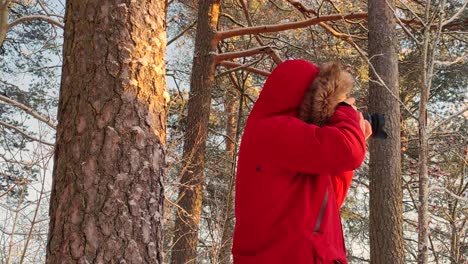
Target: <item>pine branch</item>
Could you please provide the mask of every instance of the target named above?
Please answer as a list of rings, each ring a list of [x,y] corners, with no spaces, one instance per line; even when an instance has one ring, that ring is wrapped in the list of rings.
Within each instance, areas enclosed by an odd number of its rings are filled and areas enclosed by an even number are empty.
[[[244,70],[257,74],[267,77],[270,75],[270,72],[264,71],[256,68],[250,67],[251,65],[250,63],[246,65],[234,62],[227,61],[223,61],[218,64],[218,65],[223,66],[227,68],[230,68],[230,70],[222,73],[216,76],[217,77],[219,77],[228,73],[233,72],[239,70]]]
[[[449,19],[443,22],[442,21],[442,26],[446,26],[448,25],[458,18],[463,12],[466,8],[468,1],[468,0],[465,0],[463,6]]]
[[[215,55],[215,64],[225,60],[231,60],[237,58],[251,56],[262,53],[267,54],[271,54],[271,50],[273,49],[269,46],[261,46],[263,47],[258,47],[246,50],[234,52],[229,52]]]
[[[244,0],[239,0],[240,4],[241,3],[244,14],[248,23],[249,27],[252,27],[253,25],[251,18]],[[283,61],[279,55],[275,50],[271,49],[269,54],[270,56],[276,64],[280,64]],[[265,45],[261,38],[257,35],[255,35],[255,38],[259,44],[259,45],[264,46],[266,46]]]
[[[396,19],[398,23],[402,28],[408,36],[409,36],[414,40],[416,44],[421,45],[422,45],[422,42],[417,39],[411,32],[399,17],[398,18],[397,12],[387,0],[386,2],[388,7],[392,10],[393,14]],[[410,9],[417,18],[421,21],[422,25],[424,25],[424,22]],[[406,6],[405,2],[404,5]],[[408,6],[407,8],[409,9]]]
[[[336,37],[350,43],[352,42],[351,35],[349,34],[345,34],[336,30],[332,27],[324,22],[319,22],[318,25],[319,25],[335,37]],[[303,14],[305,18],[310,18],[312,14],[318,17],[319,15],[317,12],[312,9],[310,9],[306,8],[303,4],[293,0],[287,0],[287,3],[288,2],[292,5],[299,11]]]
[[[15,131],[19,133],[25,137],[34,141],[36,141],[42,144],[48,145],[50,146],[54,146],[54,144],[42,140],[34,137],[28,134],[28,133],[21,129],[16,127],[16,126],[9,124],[0,120],[0,125]]]
[[[412,14],[419,22],[422,26],[425,26],[425,23],[422,18],[419,17],[414,10],[407,5],[405,1],[400,1],[402,0],[398,1],[403,4],[407,10],[409,10]],[[394,14],[396,15],[396,13],[394,10]]]
[[[365,19],[369,18],[367,13],[350,13],[348,14],[335,14],[313,18],[306,20],[297,22],[283,23],[284,24],[265,25],[221,31],[216,33],[213,40],[216,43],[224,39],[238,36],[254,34],[266,33],[270,33],[294,29],[302,28],[310,26],[320,24],[321,22],[338,21],[340,20]],[[416,21],[412,19],[400,19],[401,22],[408,25],[413,24],[413,25],[424,26],[420,21]],[[455,22],[446,24],[443,28],[449,28],[466,25],[466,20],[463,21]],[[438,24],[433,24],[429,26],[432,30],[438,27]]]
[[[37,20],[41,20],[47,22],[51,24],[59,27],[63,29],[65,25],[56,20],[50,17],[41,15],[29,15],[31,16],[26,16],[19,18],[12,22],[8,25],[8,30],[19,24],[31,21]]]
[[[62,18],[60,19],[64,19],[64,16],[55,14],[50,12],[50,10],[48,10],[48,9],[45,5],[45,3],[41,0],[39,0],[37,1],[41,8],[47,16],[52,17],[52,16]]]
[[[25,105],[7,97],[2,95],[0,95],[0,101],[2,101],[19,108],[40,121],[44,122],[46,124],[50,127],[54,129],[56,129],[56,125],[50,119],[43,116],[35,111],[29,107]]]
[[[442,121],[437,124],[430,130],[429,134],[431,134],[438,129],[438,128],[447,123],[454,118],[468,111],[468,106],[463,107],[461,110],[446,118]]]
[[[298,1],[292,0],[287,0],[287,2],[288,2],[292,5],[298,10],[305,15],[307,15],[309,18],[311,14],[315,16],[318,17],[319,15],[316,11],[310,8],[306,8],[303,4]]]
[[[254,34],[278,32],[281,31],[306,27],[317,24],[321,22],[342,20],[343,19],[360,19],[367,18],[367,13],[357,13],[355,14],[337,14],[319,17],[297,22],[293,22],[281,24],[271,25],[264,25],[252,27],[236,29],[218,32],[215,36],[214,39],[216,42],[224,39],[243,35]]]
[[[451,196],[455,199],[466,202],[468,202],[468,197],[466,197],[460,196],[447,189],[446,187],[430,187],[429,193],[436,191],[443,191],[445,192]]]
[[[167,46],[169,46],[171,44],[186,33],[186,32],[192,28],[196,25],[197,21],[195,20],[194,22],[190,24],[187,28],[183,30],[178,34],[170,40],[167,42]]]
[[[466,56],[461,56],[456,58],[455,60],[451,61],[441,61],[435,60],[434,62],[436,65],[446,67],[451,66],[458,63],[462,63],[468,60],[468,55],[464,55]]]

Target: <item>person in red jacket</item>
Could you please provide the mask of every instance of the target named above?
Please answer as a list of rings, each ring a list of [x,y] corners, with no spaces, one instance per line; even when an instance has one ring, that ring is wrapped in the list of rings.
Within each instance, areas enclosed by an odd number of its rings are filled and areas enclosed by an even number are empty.
[[[370,125],[354,107],[354,99],[350,98],[338,106],[326,126],[321,127],[306,123],[297,118],[299,108],[305,93],[310,84],[317,75],[320,68],[309,62],[304,60],[289,60],[278,65],[266,81],[258,99],[249,115],[241,142],[236,175],[235,215],[236,219],[232,251],[235,264],[277,264],[347,263],[343,234],[339,209],[350,186],[354,171],[363,162],[366,149],[366,140],[371,134]]]

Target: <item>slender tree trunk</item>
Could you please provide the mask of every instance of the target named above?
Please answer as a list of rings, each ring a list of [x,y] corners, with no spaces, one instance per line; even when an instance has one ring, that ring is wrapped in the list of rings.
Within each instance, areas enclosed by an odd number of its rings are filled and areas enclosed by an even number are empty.
[[[452,203],[449,203],[449,204],[448,208],[451,213],[450,227],[451,235],[450,256],[451,260],[451,264],[455,264],[459,263],[460,255],[460,238],[455,221],[458,217],[458,202],[457,200]],[[449,197],[450,200],[453,197]]]
[[[191,77],[191,86],[188,104],[187,125],[184,138],[183,159],[184,163],[178,197],[178,205],[175,225],[171,263],[173,264],[196,263],[198,238],[198,229],[201,212],[204,177],[205,153],[209,118],[211,107],[211,93],[214,86],[214,75],[215,71],[214,58],[217,43],[214,39],[219,14],[220,0],[199,0],[198,7],[198,18],[193,65]]]
[[[422,82],[421,95],[419,107],[419,160],[419,192],[418,223],[418,264],[423,264],[427,263],[428,257],[427,255],[428,251],[428,223],[429,219],[428,208],[428,193],[429,189],[428,166],[428,142],[427,113],[427,103],[429,95],[429,90],[424,81]],[[423,73],[424,77],[427,73]],[[427,64],[425,61],[423,65]]]
[[[418,219],[418,247],[417,264],[428,264],[428,250],[429,228],[429,207],[428,203],[429,193],[429,179],[428,170],[429,148],[428,108],[427,108],[432,82],[432,78],[434,66],[434,57],[441,32],[443,16],[443,12],[445,5],[445,0],[442,0],[439,9],[435,11],[439,17],[439,24],[434,37],[431,33],[431,26],[432,21],[431,14],[431,2],[426,2],[425,19],[426,25],[423,34],[423,43],[421,49],[421,53],[420,68],[421,72],[420,91],[419,114],[418,124],[419,136],[419,196]]]
[[[94,0],[87,1],[68,0],[66,7],[66,25],[64,39],[64,60],[58,112],[57,138],[50,209],[50,226],[47,249],[47,263],[162,263],[162,248],[161,219],[163,199],[162,181],[164,161],[164,148],[166,135],[165,84],[165,69],[164,56],[166,43],[165,24],[166,0],[122,1]]]
[[[421,72],[421,94],[419,106],[419,118],[418,122],[419,140],[419,194],[418,199],[419,203],[418,212],[418,253],[417,260],[418,264],[423,264],[427,263],[428,258],[427,254],[428,250],[428,189],[429,189],[428,166],[427,160],[428,156],[428,140],[427,115],[427,104],[429,96],[428,77],[428,58],[430,31],[430,29],[427,25],[424,31],[424,42],[422,48],[422,54],[420,62]],[[426,9],[426,22],[429,18],[430,4],[427,4]]]
[[[369,99],[370,105],[369,110],[373,113],[383,113],[385,117],[385,129],[389,136],[386,140],[371,139],[370,144],[370,235],[371,263],[386,264],[393,264],[404,263],[404,250],[402,224],[402,188],[400,146],[400,110],[398,101],[394,99],[391,93],[399,97],[397,47],[395,32],[396,23],[392,12],[388,4],[394,5],[394,1],[372,0],[369,3],[369,56],[371,64],[370,70]],[[385,86],[376,82],[378,74],[385,84]]]
[[[226,181],[228,184],[228,189],[225,196],[226,198],[224,202],[225,206],[224,215],[223,215],[221,243],[219,258],[219,263],[231,263],[232,234],[234,223],[234,210],[233,212],[235,174],[236,156],[237,152],[236,147],[238,140],[238,126],[240,119],[240,115],[242,111],[242,98],[240,101],[239,106],[236,110],[237,100],[237,95],[235,95],[233,91],[228,91],[225,106],[225,110],[228,116],[226,131],[227,138],[225,139],[226,155],[228,157],[228,161],[226,165]]]

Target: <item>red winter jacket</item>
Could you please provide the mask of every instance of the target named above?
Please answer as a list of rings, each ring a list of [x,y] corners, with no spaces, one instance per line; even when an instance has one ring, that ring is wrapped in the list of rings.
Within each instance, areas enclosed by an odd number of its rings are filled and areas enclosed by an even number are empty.
[[[347,263],[339,209],[349,188],[354,170],[362,163],[366,148],[364,136],[360,128],[358,113],[350,106],[338,106],[328,125],[321,128],[317,126],[305,123],[297,118],[298,109],[307,88],[317,74],[319,69],[309,62],[302,60],[290,60],[279,65],[268,78],[260,95],[249,116],[241,143],[237,169],[235,207],[236,221],[232,251],[235,264],[282,264]]]

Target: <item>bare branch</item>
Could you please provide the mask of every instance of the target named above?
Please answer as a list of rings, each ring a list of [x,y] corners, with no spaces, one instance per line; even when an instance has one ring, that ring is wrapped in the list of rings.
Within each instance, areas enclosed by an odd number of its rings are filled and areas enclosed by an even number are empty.
[[[271,25],[264,25],[252,27],[235,29],[217,32],[213,38],[213,42],[217,43],[221,40],[237,36],[255,34],[276,32],[307,27],[309,26],[316,25],[322,22],[357,19],[367,19],[367,13],[352,13],[350,14],[336,14],[318,17],[302,21]],[[448,28],[460,26],[464,25],[466,21],[450,23],[444,26],[444,28]],[[408,24],[413,24],[421,26],[421,22],[413,20],[404,19],[400,19],[402,23]],[[431,30],[438,27],[437,23],[430,26]]]
[[[245,87],[241,87],[241,85],[236,81],[237,77],[235,78],[233,74],[229,72],[228,76],[232,84],[239,93],[240,97],[239,104],[239,108],[241,109],[243,105],[243,102],[244,98],[248,99],[252,104],[255,103],[255,100],[250,97],[245,91]],[[238,128],[240,126],[239,123],[239,121],[242,119],[238,117]],[[241,131],[239,130],[238,129],[236,133],[238,133]],[[241,112],[241,110],[239,113],[240,116]]]
[[[438,25],[434,39],[432,45],[432,50],[430,54],[428,63],[429,63],[428,71],[429,80],[428,85],[428,89],[431,89],[435,63],[434,64],[436,54],[436,50],[438,46],[439,41],[442,34],[442,31],[443,25],[442,25],[445,13],[444,11],[445,1],[446,0],[442,0],[444,1],[441,1],[438,14],[439,14],[439,20]]]
[[[255,68],[249,66],[252,64],[248,64],[244,65],[239,63],[227,61],[223,61],[218,64],[218,65],[223,66],[227,68],[230,68],[231,70],[222,73],[215,77],[219,77],[222,75],[239,70],[244,70],[257,74],[268,77],[270,74],[270,72],[265,71]]]
[[[415,18],[420,22],[422,26],[425,26],[425,22],[415,13],[413,9],[409,7],[406,3],[406,1],[400,1],[402,0],[398,1],[403,4],[407,9],[408,10],[412,13]],[[394,12],[395,14],[395,11]]]
[[[431,134],[438,129],[438,128],[447,123],[454,118],[468,111],[468,106],[463,107],[461,110],[446,118],[442,121],[437,124],[430,130],[429,134]]]
[[[292,11],[288,9],[280,6],[274,1],[272,0],[268,0],[268,2],[272,4],[277,9],[281,11],[288,12]]]
[[[310,8],[306,8],[303,4],[298,1],[292,0],[287,0],[287,2],[288,2],[292,5],[299,11],[305,15],[310,16],[310,15],[314,15],[314,16],[318,17],[319,15],[316,11]]]
[[[466,61],[468,59],[468,55],[464,55],[466,56],[457,57],[455,60],[451,61],[439,61],[435,60],[434,63],[439,66],[443,66],[446,67],[451,66],[458,63],[462,63]]]
[[[37,200],[36,207],[34,213],[33,220],[32,218],[31,224],[28,235],[27,236],[26,242],[23,248],[23,251],[21,255],[20,264],[24,263],[24,260],[32,235],[36,222],[38,215],[42,199],[43,199],[45,184],[45,178],[47,174],[47,167],[45,166],[44,165],[43,174],[41,185],[41,189],[38,201]]]
[[[0,171],[0,177],[4,179],[2,180],[6,180],[14,182],[20,182],[22,184],[25,182],[23,177],[17,177],[13,175],[8,174]]]
[[[14,100],[2,95],[0,95],[0,101],[2,101],[19,108],[21,109],[35,118],[43,122],[53,129],[56,129],[56,127],[54,123],[50,119],[43,116],[27,106]]]
[[[183,30],[178,34],[177,35],[167,42],[167,46],[168,46],[182,36],[189,30],[195,26],[197,22],[196,19],[194,22],[190,24],[187,28]]]
[[[461,15],[466,8],[468,1],[468,0],[465,0],[463,6],[449,19],[443,22],[442,21],[442,26],[445,26],[451,23]],[[441,8],[443,8],[442,6]]]
[[[459,200],[461,201],[468,202],[468,197],[463,197],[456,194],[452,192],[445,187],[430,187],[430,192],[435,191],[443,191],[445,192],[454,198]]]
[[[8,249],[8,254],[6,257],[6,262],[7,264],[10,263],[10,259],[15,242],[14,241],[14,237],[15,236],[11,235]],[[16,233],[16,226],[18,223],[19,212],[15,212],[15,214],[11,231],[12,234]],[[25,188],[22,188],[21,191],[21,196],[18,200],[17,208],[19,208],[22,203],[23,203],[26,192],[25,193]]]
[[[272,48],[268,46],[264,46],[262,47],[258,47],[251,49],[242,51],[234,52],[229,52],[215,55],[215,64],[216,64],[221,61],[225,60],[229,60],[237,58],[242,57],[250,56],[262,53],[267,54],[271,54],[271,50]]]
[[[61,15],[54,14],[49,11],[42,0],[38,0],[38,2],[41,8],[46,14],[47,16],[52,17],[52,16],[62,18],[60,19],[64,19],[65,18]]]
[[[367,13],[357,13],[355,14],[337,14],[315,18],[310,19],[302,21],[273,25],[266,25],[244,28],[230,30],[218,32],[215,36],[214,39],[216,42],[224,39],[242,35],[277,32],[287,30],[301,28],[317,24],[321,22],[341,20],[344,19],[358,19],[367,18]]]
[[[423,43],[417,39],[406,26],[401,20],[398,16],[396,11],[388,1],[386,1],[387,5],[392,11],[394,15],[394,16],[398,22],[398,23],[402,28],[408,36],[409,36],[414,40],[416,44],[420,45]],[[414,14],[419,20],[419,17],[414,13]],[[423,25],[424,25],[423,21],[421,20],[420,20]],[[405,5],[406,7],[406,3],[404,3]],[[412,11],[411,8],[410,11]],[[407,8],[409,9],[408,6]]]
[[[26,16],[19,18],[12,22],[8,25],[8,30],[19,24],[30,21],[37,20],[41,20],[47,22],[51,24],[59,27],[63,29],[64,28],[64,24],[50,17],[41,15],[29,15],[31,16]]]
[[[9,186],[8,187],[4,192],[0,194],[0,198],[6,195],[19,185],[19,183],[15,181],[13,185]],[[0,232],[2,232],[1,229]],[[1,172],[0,175],[1,177]]]
[[[249,14],[247,7],[244,0],[239,0],[242,6],[244,13],[245,16],[249,26],[252,27],[253,25],[252,21]],[[271,49],[269,54],[270,56],[276,64],[280,64],[283,61],[279,55],[275,50]],[[265,45],[258,35],[255,35],[255,38],[260,45],[265,46]]]
[[[19,133],[25,137],[43,144],[51,146],[55,146],[53,145],[55,144],[47,142],[40,139],[34,137],[30,135],[26,132],[21,129],[18,128],[12,125],[7,123],[0,120],[0,126],[3,126],[10,129],[14,130]]]
[[[241,27],[246,27],[246,26],[239,22],[235,19],[234,18],[234,17],[226,13],[222,13],[221,12],[220,17],[225,17],[233,23]]]
[[[416,120],[418,120],[418,119],[407,107],[400,99],[399,97],[395,95],[383,80],[376,70],[371,62],[368,58],[364,58],[367,60],[369,66],[372,70],[375,75],[378,79],[378,83],[385,88],[391,94],[394,99],[398,101],[401,106],[407,111],[410,116]],[[372,81],[376,82],[375,80],[370,80],[368,81]]]
[[[324,22],[319,22],[318,25],[319,25],[327,31],[334,36],[347,42],[350,43],[352,42],[351,35],[349,34],[345,34],[336,30],[332,27]],[[303,14],[305,18],[310,18],[312,14],[318,17],[318,13],[315,11],[311,9],[306,8],[303,4],[293,0],[287,0],[287,2],[288,2],[292,5],[299,11]]]

